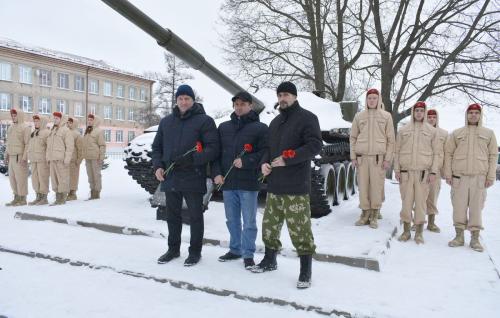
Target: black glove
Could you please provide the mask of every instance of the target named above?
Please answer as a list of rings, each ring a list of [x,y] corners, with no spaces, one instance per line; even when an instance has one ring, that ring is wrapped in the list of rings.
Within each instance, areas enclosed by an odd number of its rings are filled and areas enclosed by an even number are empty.
[[[187,170],[193,166],[194,158],[193,160],[193,155],[194,154],[190,153],[184,156],[180,156],[175,159],[174,160],[174,164],[175,162],[174,168],[176,168],[180,170]]]

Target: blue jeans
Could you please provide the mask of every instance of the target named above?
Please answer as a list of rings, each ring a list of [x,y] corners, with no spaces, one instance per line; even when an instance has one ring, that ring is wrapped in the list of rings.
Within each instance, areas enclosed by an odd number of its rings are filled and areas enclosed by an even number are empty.
[[[255,250],[255,242],[257,234],[256,217],[258,191],[226,190],[223,193],[224,204],[226,217],[226,222],[230,235],[230,252],[237,255],[240,255],[244,258],[253,258]],[[243,219],[243,227],[241,221],[242,217]]]

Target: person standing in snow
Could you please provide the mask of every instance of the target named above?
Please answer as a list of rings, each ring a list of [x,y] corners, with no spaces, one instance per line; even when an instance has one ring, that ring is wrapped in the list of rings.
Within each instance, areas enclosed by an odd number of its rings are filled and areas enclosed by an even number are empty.
[[[394,161],[394,167],[396,178],[400,184],[400,189],[402,200],[401,219],[404,225],[404,231],[398,239],[403,242],[408,241],[411,237],[412,210],[414,210],[414,222],[416,226],[415,242],[418,244],[424,244],[423,233],[423,228],[425,221],[425,216],[426,202],[429,192],[429,185],[435,181],[438,172],[439,156],[438,138],[436,129],[426,122],[425,118],[426,112],[426,106],[425,102],[419,101],[412,107],[411,118],[411,122],[400,129],[397,137]]]
[[[232,99],[234,111],[231,115],[231,119],[220,124],[218,129],[221,148],[219,159],[212,164],[212,174],[214,178],[214,183],[222,187],[227,226],[230,236],[230,251],[218,258],[222,262],[243,258],[245,268],[250,269],[255,265],[254,261],[255,243],[257,232],[256,218],[257,208],[257,201],[260,185],[258,180],[260,163],[263,155],[267,150],[268,127],[259,121],[259,115],[252,108],[252,96],[247,92],[242,91],[236,94]]]
[[[28,157],[30,163],[32,174],[32,185],[36,195],[36,199],[28,204],[30,205],[43,205],[48,204],[47,197],[49,190],[49,166],[46,159],[47,140],[50,132],[47,128],[47,121],[45,118],[35,114],[33,117],[34,126],[35,130],[32,132],[29,144]]]
[[[393,158],[395,140],[395,136],[393,122],[391,114],[384,110],[380,95],[378,90],[373,88],[367,91],[366,96],[366,109],[356,114],[353,121],[350,136],[350,154],[352,163],[357,169],[360,206],[362,213],[355,225],[360,226],[369,224],[371,228],[378,228],[377,220],[379,217],[384,195],[385,171],[390,168]]]
[[[160,122],[152,147],[152,160],[156,178],[161,182],[161,190],[165,192],[168,230],[168,251],[158,259],[158,264],[164,264],[180,256],[182,221],[181,213],[183,198],[186,202],[189,215],[191,233],[189,255],[185,261],[183,266],[192,266],[200,262],[204,232],[203,203],[203,196],[206,191],[206,169],[208,164],[217,158],[219,151],[219,144],[217,130],[214,120],[206,114],[202,105],[195,102],[195,95],[193,89],[188,85],[180,85],[176,92],[177,105],[173,108],[173,113],[163,118]]]
[[[483,248],[479,240],[479,235],[482,228],[482,211],[486,197],[487,189],[494,184],[498,157],[498,146],[494,132],[490,129],[483,127],[482,122],[482,108],[479,104],[475,103],[468,106],[466,111],[465,126],[452,132],[448,138],[445,148],[445,155],[444,170],[446,181],[451,187],[451,196],[453,208],[453,220],[456,232],[456,237],[448,243],[450,247],[464,246],[464,230],[468,229],[471,233],[470,247],[475,251],[482,252]]]
[[[80,165],[83,159],[83,138],[78,128],[78,120],[74,118],[69,118],[67,123],[67,127],[68,127],[73,138],[74,144],[74,149],[71,160],[70,164],[69,173],[70,178],[69,187],[69,193],[66,201],[77,200],[76,192],[78,188],[79,177],[80,169]]]
[[[439,112],[435,109],[429,109],[426,115],[428,123],[432,126],[436,128],[437,146],[438,146],[439,154],[438,168],[435,182],[429,185],[429,194],[426,201],[426,210],[428,219],[427,230],[432,232],[439,233],[440,229],[435,223],[435,218],[438,213],[437,204],[438,199],[441,187],[441,178],[444,177],[443,171],[444,159],[444,147],[448,135],[447,131],[439,127]]]
[[[87,125],[83,139],[83,158],[85,161],[86,168],[91,194],[89,200],[100,199],[100,193],[102,189],[102,178],[101,171],[106,153],[106,145],[104,135],[104,131],[99,127],[101,123],[101,119],[99,116],[92,114],[88,114],[87,119]]]
[[[47,151],[46,156],[50,171],[50,179],[53,191],[56,192],[56,201],[52,205],[61,205],[66,203],[66,198],[69,191],[69,166],[74,149],[74,145],[73,138],[69,130],[66,126],[66,117],[60,112],[53,112],[53,126],[47,139]]]
[[[12,124],[7,131],[7,138],[5,156],[8,167],[10,184],[15,198],[11,202],[4,204],[7,206],[22,206],[27,204],[26,198],[28,193],[28,146],[31,132],[31,128],[24,121],[24,113],[20,110],[12,109],[10,111]]]
[[[310,204],[311,160],[320,152],[322,145],[321,133],[318,118],[312,113],[302,108],[297,100],[297,90],[294,84],[290,82],[282,82],[277,89],[277,94],[280,114],[270,122],[269,133],[269,148],[263,157],[261,168],[262,173],[267,179],[267,198],[262,227],[262,236],[265,247],[265,255],[261,262],[251,270],[256,273],[260,273],[277,269],[276,256],[281,247],[280,236],[283,223],[286,220],[290,237],[300,259],[300,273],[296,288],[307,288],[311,286],[312,258],[316,248],[311,227],[311,215]]]

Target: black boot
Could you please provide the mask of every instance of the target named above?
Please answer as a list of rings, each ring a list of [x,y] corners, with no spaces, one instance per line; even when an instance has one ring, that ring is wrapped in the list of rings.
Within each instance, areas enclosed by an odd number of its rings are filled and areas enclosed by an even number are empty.
[[[184,263],[184,266],[188,267],[191,266],[195,265],[200,261],[201,257],[201,255],[199,254],[190,253]]]
[[[234,260],[236,260],[241,258],[241,255],[235,254],[229,251],[225,254],[219,257],[218,259],[220,262],[224,262]]]
[[[157,260],[158,264],[163,264],[167,263],[176,258],[180,257],[180,253],[181,252],[170,249]]]
[[[277,269],[277,260],[276,262],[277,251],[266,247],[265,250],[265,255],[261,262],[250,270],[254,273],[262,273],[268,271],[272,271]]]
[[[254,259],[252,258],[244,258],[244,266],[246,270],[251,270],[255,265]]]
[[[302,289],[309,288],[311,285],[312,267],[312,255],[301,255],[300,258],[300,271],[299,278],[297,283],[297,287],[298,289]]]

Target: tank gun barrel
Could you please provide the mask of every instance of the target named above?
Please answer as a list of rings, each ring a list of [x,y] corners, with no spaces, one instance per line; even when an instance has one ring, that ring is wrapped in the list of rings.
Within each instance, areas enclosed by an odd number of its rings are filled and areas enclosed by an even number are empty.
[[[107,5],[155,39],[159,45],[185,62],[191,67],[203,73],[227,91],[233,95],[244,89],[226,75],[211,64],[197,51],[168,28],[164,28],[155,21],[140,10],[127,0],[101,0]],[[253,105],[255,111],[260,112],[265,108],[264,104],[253,95]]]

